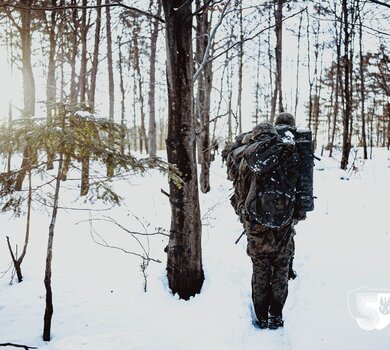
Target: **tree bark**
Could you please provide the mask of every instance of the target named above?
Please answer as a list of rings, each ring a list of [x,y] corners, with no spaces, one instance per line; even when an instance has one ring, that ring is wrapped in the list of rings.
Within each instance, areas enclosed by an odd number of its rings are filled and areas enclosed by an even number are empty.
[[[170,180],[170,200],[172,213],[169,243],[166,249],[168,255],[167,270],[169,285],[173,294],[177,293],[180,298],[187,300],[201,291],[204,279],[201,250],[201,224],[198,191],[195,146],[195,120],[193,112],[193,95],[192,78],[193,72],[192,45],[192,18],[191,3],[186,0],[161,0],[164,12],[166,31],[167,71],[168,93],[168,124],[167,153],[169,163],[175,164],[182,175],[183,183],[181,188]]]
[[[122,125],[121,138],[120,144],[121,154],[124,155],[125,153],[126,134],[125,113],[126,110],[125,105],[125,89],[123,73],[123,64],[122,43],[122,39],[120,35],[118,38],[118,52],[119,58],[118,56],[119,61],[118,62],[120,86],[121,98],[121,127]]]
[[[156,156],[157,147],[156,122],[155,102],[156,96],[155,91],[156,77],[155,79],[156,67],[156,61],[157,43],[159,27],[159,22],[157,19],[153,19],[151,25],[151,36],[150,40],[151,44],[150,55],[149,85],[148,103],[149,109],[149,133],[148,137],[149,147],[149,156]],[[161,4],[158,0],[157,7],[157,16],[161,16]]]
[[[78,10],[73,8],[72,13],[72,20],[73,30],[71,34],[70,62],[69,63],[71,67],[70,88],[70,103],[76,105],[78,97],[78,85],[77,81],[78,81],[76,70],[76,64],[79,42],[78,37],[79,27]],[[75,7],[78,3],[74,0],[70,3]]]
[[[88,32],[87,17],[87,8],[82,8],[81,25],[80,30],[81,52],[80,75],[79,81],[80,101],[80,105],[85,106],[86,99],[87,83],[87,36]],[[82,0],[82,6],[84,7],[88,5],[88,0]]]
[[[63,152],[64,151],[60,150],[58,168],[56,180],[55,189],[53,200],[53,207],[51,219],[51,222],[49,226],[49,231],[47,248],[46,265],[45,270],[44,283],[46,291],[46,304],[44,317],[43,338],[44,341],[50,341],[51,337],[51,324],[53,312],[54,311],[53,304],[53,300],[51,284],[52,268],[53,245],[54,239],[54,233],[58,210],[59,194],[61,183],[62,174],[63,166]],[[65,121],[64,119],[62,128],[65,129]],[[65,118],[65,115],[61,117]]]
[[[361,139],[362,137],[363,153],[364,159],[368,159],[367,147],[366,132],[366,121],[365,100],[366,96],[365,91],[365,68],[363,52],[363,42],[362,19],[359,11],[359,49],[360,63],[359,67],[360,77],[360,81],[361,87],[360,85],[361,108],[362,132]]]
[[[238,67],[238,87],[237,96],[238,94],[237,101],[237,114],[238,120],[239,134],[243,133],[242,132],[242,107],[243,73],[243,59],[244,55],[243,46],[243,41],[244,37],[243,32],[243,28],[242,7],[242,3],[240,0],[239,5],[239,18],[240,34],[239,49],[238,60],[239,58]]]
[[[275,90],[277,91],[278,99],[278,105],[279,113],[284,111],[283,103],[282,84],[282,40],[283,18],[283,0],[276,0],[275,21],[276,46],[275,52],[276,64]]]
[[[200,188],[203,193],[206,193],[210,191],[210,165],[211,161],[210,146],[210,103],[212,83],[212,66],[211,62],[205,65],[198,78],[196,107],[197,117],[200,123],[200,130],[198,146],[198,151],[201,165],[200,182]],[[202,62],[207,48],[210,35],[210,26],[211,24],[208,18],[208,13],[204,12],[203,14],[197,16],[196,50],[196,60],[199,65]],[[198,0],[196,6],[198,9],[202,6],[200,0]],[[240,96],[241,92],[239,90],[239,100],[241,100]],[[239,105],[239,111],[242,109]]]
[[[108,6],[106,8],[106,25],[107,47],[107,59],[108,79],[109,101],[109,120],[114,123],[114,105],[115,101],[114,86],[113,60],[112,55],[112,39],[111,20],[111,16],[110,7]],[[113,160],[109,154],[107,161],[107,176],[111,178],[114,174],[114,167]],[[113,142],[112,131],[110,130],[108,135],[111,145]],[[105,3],[107,6],[110,2],[110,0],[105,0]]]
[[[46,96],[46,104],[47,122],[50,129],[51,126],[55,111],[56,93],[56,68],[55,55],[57,47],[56,34],[56,22],[57,14],[55,10],[50,13],[50,27],[48,28],[49,38],[49,44],[48,67],[47,77]],[[50,144],[47,150],[47,169],[49,170],[53,169],[54,151],[50,149]],[[57,5],[57,0],[52,0],[50,4],[54,7],[58,6]]]
[[[349,52],[350,36],[349,27],[348,4],[348,0],[343,0],[342,5],[344,28],[344,55],[343,59],[344,71],[344,102],[345,104],[343,116],[343,138],[342,157],[340,165],[341,169],[347,169],[348,162],[351,145],[350,140],[350,123],[352,111],[352,104],[350,90],[350,74],[351,64],[349,56]]]
[[[95,103],[96,85],[98,68],[99,60],[100,34],[101,36],[101,9],[99,6],[96,10],[96,18],[94,42],[94,47],[92,63],[91,72],[91,79],[88,100],[89,98],[89,105],[93,108],[95,107]],[[97,6],[101,5],[102,0],[97,0]]]

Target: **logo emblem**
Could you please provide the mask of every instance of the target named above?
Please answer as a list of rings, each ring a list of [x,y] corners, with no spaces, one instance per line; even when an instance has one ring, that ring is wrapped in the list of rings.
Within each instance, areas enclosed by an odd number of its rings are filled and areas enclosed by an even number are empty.
[[[360,327],[365,330],[382,330],[390,324],[390,290],[378,290],[370,289],[366,286],[363,286],[348,293],[348,305],[350,314],[356,321],[359,326]]]

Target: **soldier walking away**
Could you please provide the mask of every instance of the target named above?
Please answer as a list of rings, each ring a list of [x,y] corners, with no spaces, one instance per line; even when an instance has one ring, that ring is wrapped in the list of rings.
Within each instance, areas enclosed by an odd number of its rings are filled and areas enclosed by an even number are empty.
[[[290,262],[294,253],[294,220],[304,212],[313,210],[313,199],[309,184],[302,185],[302,173],[304,169],[305,157],[301,152],[307,145],[298,134],[292,125],[286,124],[284,132],[277,130],[271,123],[260,123],[254,127],[252,131],[238,136],[235,143],[226,147],[222,152],[222,156],[227,165],[228,180],[233,181],[234,193],[231,199],[231,203],[243,224],[247,238],[247,252],[251,259],[253,267],[252,284],[252,298],[258,326],[262,328],[276,329],[284,326],[283,315],[283,308],[287,297]],[[305,143],[305,147],[299,146],[300,141]],[[313,163],[311,154],[311,169]]]

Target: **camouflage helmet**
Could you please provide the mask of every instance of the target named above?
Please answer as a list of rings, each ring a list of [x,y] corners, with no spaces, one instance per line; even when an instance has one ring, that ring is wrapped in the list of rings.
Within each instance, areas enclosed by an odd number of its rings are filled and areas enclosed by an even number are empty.
[[[258,135],[266,133],[271,134],[277,134],[275,127],[270,123],[268,122],[262,122],[258,124],[252,129],[251,136],[252,139],[255,139]]]
[[[282,124],[286,125],[295,126],[295,119],[293,115],[289,113],[285,112],[283,112],[277,115],[275,122],[275,125],[279,125]]]

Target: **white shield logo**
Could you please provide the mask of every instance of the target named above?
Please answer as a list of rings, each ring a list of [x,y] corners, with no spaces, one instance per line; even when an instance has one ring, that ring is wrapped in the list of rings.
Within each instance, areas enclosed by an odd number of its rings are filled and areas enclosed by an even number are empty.
[[[369,289],[366,285],[348,293],[348,305],[350,314],[361,328],[365,330],[374,330],[372,329],[382,330],[390,324],[390,290],[379,290]]]

